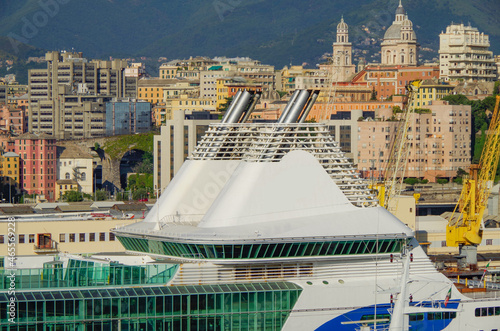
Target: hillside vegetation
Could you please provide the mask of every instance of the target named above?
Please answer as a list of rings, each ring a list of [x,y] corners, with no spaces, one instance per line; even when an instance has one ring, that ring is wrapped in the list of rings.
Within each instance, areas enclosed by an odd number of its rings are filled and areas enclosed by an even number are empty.
[[[164,56],[170,59],[199,55],[210,56],[248,56],[279,67],[289,63],[297,64],[308,63],[312,66],[322,61],[321,56],[331,50],[337,24],[342,14],[350,27],[351,38],[358,56],[365,56],[369,60],[378,60],[377,54],[382,36],[394,18],[398,0],[335,0],[300,1],[296,0],[218,0],[210,1],[194,0],[174,1],[152,0],[42,0],[3,0],[0,4],[0,35],[21,37],[22,41],[43,49],[62,49],[83,51],[86,57],[101,57]],[[420,45],[430,50],[421,52],[425,58],[431,59],[437,55],[439,34],[451,22],[470,23],[491,36],[493,52],[500,53],[500,2],[496,0],[441,0],[437,1],[425,0],[413,1],[403,0],[403,4],[413,22]],[[23,34],[31,23],[35,28],[30,35]],[[54,4],[44,11],[40,3]],[[42,14],[46,12],[50,14],[45,21]]]

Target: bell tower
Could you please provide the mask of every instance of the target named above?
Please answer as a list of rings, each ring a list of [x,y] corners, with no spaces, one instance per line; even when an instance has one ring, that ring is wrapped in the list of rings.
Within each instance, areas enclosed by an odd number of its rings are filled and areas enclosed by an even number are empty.
[[[333,45],[333,58],[334,80],[339,82],[343,82],[348,81],[351,76],[355,74],[355,65],[352,64],[352,45],[349,41],[348,29],[348,25],[344,21],[343,16],[340,22],[337,26],[337,30],[336,41]]]

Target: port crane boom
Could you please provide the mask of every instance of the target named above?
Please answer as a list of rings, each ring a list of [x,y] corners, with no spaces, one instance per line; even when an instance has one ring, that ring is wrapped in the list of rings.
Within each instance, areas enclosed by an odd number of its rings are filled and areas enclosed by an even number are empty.
[[[410,125],[411,116],[414,111],[414,100],[420,86],[421,82],[420,80],[413,80],[406,86],[408,99],[406,106],[403,111],[403,115],[401,120],[401,124],[397,130],[394,142],[393,142],[384,177],[384,188],[379,189],[379,200],[381,205],[388,209],[390,208],[397,209],[395,204],[390,205],[390,200],[401,193],[403,182],[408,161],[409,152],[408,133]],[[394,214],[395,210],[388,210]]]
[[[500,96],[497,96],[494,110],[479,163],[476,165],[471,165],[469,177],[465,179],[459,201],[452,216],[449,221],[447,227],[446,236],[447,246],[460,248],[460,256],[466,260],[467,265],[472,266],[477,264],[477,246],[482,242],[482,228],[483,216],[495,177],[500,157],[500,119],[499,112]],[[455,218],[455,212],[458,207],[460,214]]]

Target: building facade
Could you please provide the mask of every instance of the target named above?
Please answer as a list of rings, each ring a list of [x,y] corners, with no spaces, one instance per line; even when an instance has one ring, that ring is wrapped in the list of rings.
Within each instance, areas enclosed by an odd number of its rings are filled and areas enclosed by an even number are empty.
[[[58,147],[57,148],[58,153],[57,166],[57,180],[73,180],[76,184],[76,190],[83,193],[92,194],[95,186],[93,172],[94,169],[93,164],[93,157],[87,153],[74,146],[72,148]],[[68,183],[64,184],[68,186]],[[67,190],[72,190],[73,188]]]
[[[489,49],[490,44],[488,35],[480,32],[477,28],[460,24],[451,24],[446,28],[446,32],[440,33],[440,46],[439,50],[440,72],[441,78],[448,80],[483,81],[492,81],[496,79],[496,67],[492,52]]]
[[[21,190],[25,193],[38,195],[40,200],[55,201],[55,186],[57,174],[57,163],[56,158],[57,154],[54,137],[44,134],[26,133],[15,138],[15,153],[20,156],[21,178]]]
[[[424,178],[434,182],[438,177],[449,178],[455,177],[459,168],[467,171],[471,163],[471,107],[463,105],[449,105],[444,101],[432,101],[430,105],[426,105],[427,110],[412,114],[411,122],[408,133],[409,144],[410,148],[405,177]],[[357,135],[358,141],[358,170],[367,178],[382,178],[390,153],[391,143],[398,128],[399,121],[369,121],[360,121]]]
[[[151,104],[148,102],[133,100],[127,99],[129,100],[114,100],[106,103],[106,135],[109,136],[129,134],[142,133],[149,132],[152,126]]]
[[[88,109],[91,114],[86,117],[93,117],[94,103],[102,103],[102,97],[128,97],[135,98],[137,89],[137,77],[125,76],[125,70],[128,66],[126,61],[122,60],[104,61],[97,60],[89,61],[83,57],[82,53],[58,52],[50,52],[46,54],[47,69],[34,69],[29,71],[29,114],[30,120],[28,128],[30,132],[49,134],[59,139],[93,137],[92,133],[87,132],[93,126],[100,126],[91,122],[83,124],[83,118],[66,121],[67,116],[83,116],[81,109]],[[103,115],[103,109],[99,109],[100,114]],[[73,107],[81,108],[73,111]]]

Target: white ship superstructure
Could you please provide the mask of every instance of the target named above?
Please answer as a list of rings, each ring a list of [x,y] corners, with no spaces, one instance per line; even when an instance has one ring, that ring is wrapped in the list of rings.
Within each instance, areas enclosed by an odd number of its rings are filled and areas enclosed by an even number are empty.
[[[46,261],[40,269],[17,269],[16,309],[23,313],[13,325],[6,319],[10,293],[0,290],[1,328],[6,330],[22,328],[88,330],[361,330],[493,330],[500,327],[500,301],[487,292],[480,298],[471,298],[460,293],[449,279],[437,272],[408,227],[379,205],[373,195],[330,135],[325,125],[303,122],[318,93],[314,91],[296,91],[277,123],[259,124],[244,123],[258,97],[244,91],[237,95],[221,124],[212,125],[192,156],[187,160],[143,221],[112,230],[130,255],[139,255],[135,265],[128,265],[124,257],[74,258]]]
[[[237,120],[212,125],[195,151],[166,189],[145,221],[116,230],[116,235],[129,251],[149,255],[156,259],[179,262],[179,270],[168,285],[185,286],[193,284],[247,284],[276,281],[283,281],[301,287],[301,293],[293,307],[283,312],[287,317],[282,329],[287,330],[362,330],[366,329],[417,330],[463,330],[494,329],[500,322],[500,301],[473,300],[461,294],[449,279],[438,273],[415,239],[412,231],[378,204],[365,182],[358,177],[354,168],[330,135],[325,125],[302,121],[308,106],[305,102],[287,122],[286,111],[278,123],[260,124],[237,123],[245,114],[236,115]]]

